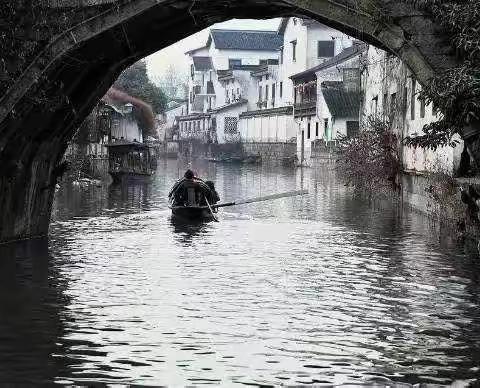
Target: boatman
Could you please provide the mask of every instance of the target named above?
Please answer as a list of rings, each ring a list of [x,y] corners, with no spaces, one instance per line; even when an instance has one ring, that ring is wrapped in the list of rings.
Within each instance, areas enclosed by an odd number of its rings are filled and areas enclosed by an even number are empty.
[[[169,198],[174,195],[176,205],[183,205],[189,201],[187,199],[188,195],[186,189],[193,186],[195,187],[196,197],[195,202],[201,205],[206,205],[205,200],[206,198],[211,205],[217,203],[220,199],[215,189],[214,183],[210,181],[205,182],[201,179],[195,176],[195,174],[192,170],[188,169],[181,180],[177,181],[169,194]]]
[[[205,184],[209,187],[210,191],[210,194],[208,199],[210,204],[215,204],[220,201],[220,198],[215,188],[214,183],[213,181],[205,181]]]

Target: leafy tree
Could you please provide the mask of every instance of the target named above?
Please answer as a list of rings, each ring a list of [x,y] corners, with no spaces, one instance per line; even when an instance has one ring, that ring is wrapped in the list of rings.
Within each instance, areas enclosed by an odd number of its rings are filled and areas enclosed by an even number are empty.
[[[117,80],[113,86],[118,89],[151,105],[155,113],[160,113],[165,110],[167,102],[167,98],[164,92],[158,87],[152,83],[148,77],[145,61],[139,61],[124,71]]]
[[[187,74],[183,73],[179,73],[177,69],[173,65],[169,65],[163,77],[158,81],[161,87],[170,100],[180,97],[185,97],[188,93],[188,78]]]

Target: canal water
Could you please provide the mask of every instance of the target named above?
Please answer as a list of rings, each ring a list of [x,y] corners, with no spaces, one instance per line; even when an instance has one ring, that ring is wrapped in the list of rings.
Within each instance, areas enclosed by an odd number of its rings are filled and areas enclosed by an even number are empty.
[[[57,194],[48,248],[43,242],[1,248],[0,269],[0,383],[128,383],[171,386],[211,384],[226,386],[275,385],[407,384],[426,383],[466,385],[480,377],[480,267],[477,256],[448,236],[436,233],[423,217],[402,211],[397,204],[370,204],[355,197],[336,177],[330,165],[316,170],[258,166],[194,165],[200,176],[214,180],[222,200],[232,200],[308,187],[310,195],[222,209],[219,222],[200,225],[180,225],[171,221],[166,199],[170,187],[186,168],[177,161],[159,161],[159,170],[152,182],[119,187],[109,186],[80,188],[65,183]]]

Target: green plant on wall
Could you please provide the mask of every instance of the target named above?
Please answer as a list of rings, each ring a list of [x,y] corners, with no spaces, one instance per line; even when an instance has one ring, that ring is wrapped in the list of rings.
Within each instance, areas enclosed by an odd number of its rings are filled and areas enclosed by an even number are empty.
[[[449,145],[455,146],[456,142],[451,137],[457,133],[462,135],[465,127],[473,126],[480,129],[480,0],[455,0],[451,1],[439,0],[408,0],[416,6],[432,15],[433,19],[443,27],[449,34],[452,50],[461,64],[457,67],[449,69],[436,75],[420,92],[419,97],[428,103],[432,103],[442,114],[439,121],[429,124],[424,129],[424,134],[412,136],[405,139],[406,144],[411,146],[435,149],[440,146]]]

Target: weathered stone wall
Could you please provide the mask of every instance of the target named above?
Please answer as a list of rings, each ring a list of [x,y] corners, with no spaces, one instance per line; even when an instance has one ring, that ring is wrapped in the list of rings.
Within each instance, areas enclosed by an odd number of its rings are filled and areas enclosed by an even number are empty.
[[[263,162],[274,162],[283,163],[293,161],[295,157],[296,153],[296,143],[287,143],[282,142],[278,143],[242,143],[243,150],[246,155],[260,155]]]

